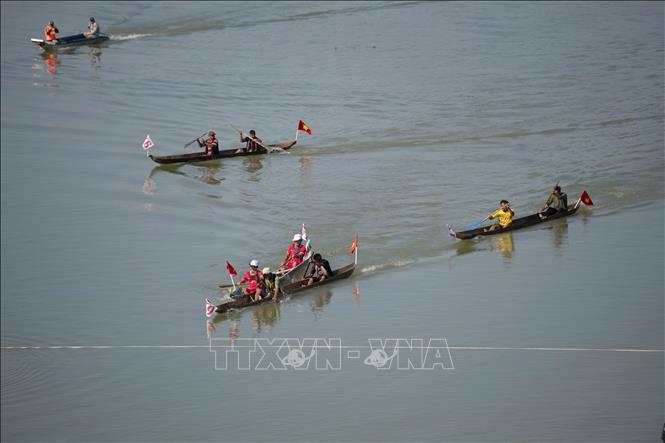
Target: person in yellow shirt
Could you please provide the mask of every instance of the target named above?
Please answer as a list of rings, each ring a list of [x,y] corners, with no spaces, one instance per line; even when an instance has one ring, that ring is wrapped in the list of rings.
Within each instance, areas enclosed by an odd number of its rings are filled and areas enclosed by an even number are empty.
[[[488,216],[489,221],[490,220],[498,218],[499,222],[500,223],[489,226],[484,232],[493,231],[499,229],[503,229],[512,223],[512,219],[514,215],[514,211],[510,207],[510,203],[506,200],[501,200],[500,204],[500,208]]]

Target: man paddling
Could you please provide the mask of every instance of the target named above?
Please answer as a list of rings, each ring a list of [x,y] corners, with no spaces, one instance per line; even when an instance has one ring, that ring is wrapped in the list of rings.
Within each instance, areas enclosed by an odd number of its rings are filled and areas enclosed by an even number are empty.
[[[249,130],[249,136],[243,138],[243,134],[242,130],[239,130],[240,138],[240,143],[246,143],[245,148],[241,148],[236,152],[246,152],[251,153],[260,151],[265,148],[263,144],[261,139],[256,136],[255,130]]]
[[[60,32],[59,31],[57,27],[55,26],[54,21],[49,21],[49,23],[45,26],[44,31],[44,37],[45,41],[56,41],[57,39],[56,34]]]
[[[280,266],[280,270],[289,270],[297,266],[303,262],[304,258],[307,253],[306,248],[302,243],[302,236],[299,234],[295,234],[282,263]]]
[[[247,287],[243,290],[243,294],[249,297],[253,301],[257,301],[261,299],[264,286],[262,272],[258,270],[259,264],[258,259],[252,259],[249,264],[250,265],[250,269],[244,273],[242,280],[239,283],[239,285],[247,283]]]
[[[486,228],[484,232],[489,232],[494,231],[498,229],[502,229],[506,227],[512,223],[512,219],[514,215],[514,211],[510,207],[510,203],[506,200],[501,200],[500,204],[500,208],[498,209],[487,217],[488,221],[497,218],[498,218],[499,222],[500,223],[489,226],[489,228]]]
[[[561,191],[561,187],[557,185],[553,189],[543,207],[539,212],[539,216],[541,219],[545,219],[555,214],[562,212],[566,212],[568,207],[567,198],[567,194]]]
[[[219,143],[213,130],[210,130],[206,139],[202,141],[199,137],[197,141],[200,147],[204,147],[206,156],[213,156],[219,154]]]
[[[321,254],[317,253],[312,256],[313,265],[312,269],[308,275],[309,278],[307,282],[307,286],[309,286],[316,282],[319,282],[333,276],[333,272],[328,261],[328,260],[322,258]]]

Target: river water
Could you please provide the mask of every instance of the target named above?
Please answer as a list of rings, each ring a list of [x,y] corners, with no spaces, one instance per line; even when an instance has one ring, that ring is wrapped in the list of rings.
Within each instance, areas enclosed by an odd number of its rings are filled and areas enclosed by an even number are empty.
[[[1,265],[2,441],[32,441],[657,441],[664,422],[664,19],[664,3],[574,2],[367,2],[130,2],[2,2]],[[228,283],[227,259],[242,273],[253,256],[274,268],[303,222],[315,248],[338,267],[351,261],[346,252],[356,232],[360,233],[359,266],[352,278],[288,299],[205,321],[203,299],[220,300],[219,283]],[[446,224],[462,230],[508,199],[519,216],[535,212],[558,180],[572,201],[586,189],[596,205],[581,208],[574,217],[499,236],[463,242],[447,237]],[[140,143],[150,133],[156,156],[193,152],[182,145],[208,129],[216,129],[223,149],[239,145],[233,126],[254,130],[268,143],[293,139],[300,118],[312,128],[290,152],[188,165],[158,166],[146,158]],[[264,365],[274,353],[244,369],[225,351],[244,342],[275,350],[286,339],[318,339],[330,367]],[[82,32],[91,13],[111,39],[107,44],[47,54],[29,41],[52,18],[64,35]],[[418,339],[443,353],[379,370],[374,339],[391,339],[418,348]],[[386,358],[395,346],[384,340]]]

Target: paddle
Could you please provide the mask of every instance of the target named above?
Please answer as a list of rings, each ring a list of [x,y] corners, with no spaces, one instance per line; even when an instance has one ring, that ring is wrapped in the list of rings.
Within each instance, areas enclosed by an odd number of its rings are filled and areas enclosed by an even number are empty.
[[[205,135],[209,132],[207,131],[205,132],[196,138],[184,145],[185,150],[188,146],[189,146],[195,142],[204,135]]]
[[[466,229],[468,230],[472,230],[476,229],[482,225],[482,223],[489,219],[489,216],[486,217],[478,222],[471,225]]]

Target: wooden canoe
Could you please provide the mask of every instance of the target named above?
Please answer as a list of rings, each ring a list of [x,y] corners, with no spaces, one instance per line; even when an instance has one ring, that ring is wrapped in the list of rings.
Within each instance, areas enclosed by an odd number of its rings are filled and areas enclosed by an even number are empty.
[[[45,50],[61,48],[75,46],[96,44],[104,42],[110,39],[107,35],[101,34],[97,36],[88,38],[83,34],[78,34],[74,35],[62,37],[54,41],[46,41],[42,39],[32,38],[31,41]]]
[[[355,269],[355,263],[333,270],[333,276],[322,281],[316,282],[307,287],[307,279],[305,279],[280,287],[280,293],[283,295],[289,295],[327,284],[339,280],[345,279],[352,275]],[[274,300],[270,295],[260,300],[254,301],[249,301],[247,297],[243,297],[238,300],[232,300],[216,306],[215,313],[223,313],[232,310],[237,310],[248,307],[259,305]]]
[[[236,152],[243,147],[233,148],[235,149],[220,150],[218,154],[212,156],[208,156],[203,152],[198,152],[178,155],[158,156],[148,155],[149,158],[157,163],[162,164],[184,163],[199,162],[235,157],[259,155],[268,153],[264,149],[252,152]],[[284,150],[287,150],[294,146],[297,142],[294,140],[276,144],[265,145],[271,148],[276,148]]]
[[[450,235],[462,240],[467,240],[479,236],[486,236],[499,234],[531,226],[548,221],[565,217],[575,214],[579,206],[579,202],[574,205],[569,205],[567,211],[554,214],[544,219],[540,218],[538,213],[516,219],[515,218],[511,224],[504,228],[497,229],[493,231],[486,231],[487,226],[471,230],[459,232],[454,232],[450,227],[449,229]]]

